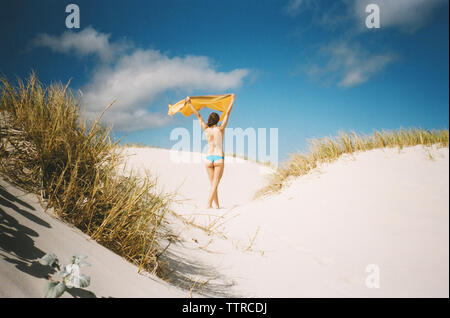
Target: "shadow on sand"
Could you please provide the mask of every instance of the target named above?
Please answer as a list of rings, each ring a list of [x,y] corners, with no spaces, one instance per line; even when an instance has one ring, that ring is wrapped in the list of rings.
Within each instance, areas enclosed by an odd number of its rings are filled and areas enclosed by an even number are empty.
[[[50,267],[41,265],[37,260],[46,254],[35,245],[34,238],[40,236],[37,232],[19,222],[14,216],[20,215],[37,224],[46,228],[51,228],[51,225],[31,212],[35,210],[32,206],[12,194],[0,185],[0,256],[7,262],[15,265],[17,269],[27,274],[40,279],[46,279],[55,272]],[[165,265],[161,273],[168,283],[189,293],[193,293],[208,297],[241,297],[232,291],[234,283],[216,271],[212,266],[193,260],[188,250],[183,243],[179,242],[173,245],[160,256],[160,262]],[[96,298],[95,294],[87,290],[78,288],[73,288],[65,290],[74,298]]]
[[[0,249],[3,253],[0,254],[4,260],[15,265],[16,268],[23,272],[38,278],[46,278],[52,273],[51,269],[38,263],[36,260],[45,255],[43,251],[36,247],[34,242],[33,237],[38,237],[38,233],[28,227],[21,224],[11,215],[4,211],[9,209],[42,226],[50,228],[50,224],[26,210],[36,211],[33,207],[10,193],[0,184]]]
[[[161,262],[166,270],[159,272],[167,282],[176,287],[190,293],[195,293],[207,297],[233,298],[242,297],[232,291],[235,283],[223,275],[218,273],[216,269],[209,265],[193,260],[189,253],[189,249],[183,247],[181,243],[177,243],[163,253],[159,258]]]
[[[34,214],[28,211],[35,211],[35,208],[13,195],[0,185],[0,256],[7,262],[15,265],[15,268],[27,274],[40,279],[48,279],[55,271],[48,266],[41,265],[37,260],[46,254],[36,246],[33,238],[40,236],[37,232],[30,228],[20,223],[13,215],[16,213],[39,225],[51,229],[51,225]],[[83,297],[91,298],[96,297],[94,293],[81,289],[72,288],[67,290],[69,294],[76,298]],[[6,213],[10,209],[12,213]]]

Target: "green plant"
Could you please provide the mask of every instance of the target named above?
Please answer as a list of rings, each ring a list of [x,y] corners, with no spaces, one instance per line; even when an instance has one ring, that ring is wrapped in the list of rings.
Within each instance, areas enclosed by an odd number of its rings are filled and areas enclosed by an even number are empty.
[[[66,265],[61,266],[57,257],[54,253],[44,255],[40,260],[39,258],[39,263],[45,266],[49,266],[58,271],[54,274],[53,274],[45,286],[44,293],[44,297],[49,298],[59,298],[69,288],[87,288],[90,284],[90,277],[80,273],[80,267],[91,266],[83,260],[88,257],[83,255],[73,255],[70,263]]]

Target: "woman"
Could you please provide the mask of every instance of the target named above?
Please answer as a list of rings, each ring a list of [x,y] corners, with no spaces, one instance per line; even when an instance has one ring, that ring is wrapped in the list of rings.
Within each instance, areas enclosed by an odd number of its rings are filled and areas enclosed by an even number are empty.
[[[223,142],[224,132],[229,119],[229,116],[234,104],[235,96],[236,95],[232,94],[230,105],[227,110],[222,123],[218,127],[217,125],[219,121],[219,115],[214,112],[209,115],[207,124],[205,123],[197,110],[193,106],[189,97],[186,98],[187,103],[189,104],[192,110],[199,120],[202,128],[205,132],[208,145],[208,150],[206,158],[206,168],[211,185],[207,205],[208,209],[212,208],[213,200],[215,203],[217,208],[219,208],[217,189],[223,173],[224,167],[224,161]]]

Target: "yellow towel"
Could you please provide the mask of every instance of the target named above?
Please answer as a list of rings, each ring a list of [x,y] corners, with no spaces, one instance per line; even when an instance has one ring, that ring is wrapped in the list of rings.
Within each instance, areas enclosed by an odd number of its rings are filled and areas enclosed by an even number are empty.
[[[231,94],[226,94],[222,95],[216,95],[194,96],[190,97],[192,104],[197,111],[205,107],[218,111],[222,111],[222,114],[219,121],[222,121],[230,105],[231,101]],[[187,104],[185,99],[184,99],[173,105],[169,104],[169,108],[168,115],[173,116],[175,113],[180,112],[185,116],[190,116],[193,112],[188,104]]]

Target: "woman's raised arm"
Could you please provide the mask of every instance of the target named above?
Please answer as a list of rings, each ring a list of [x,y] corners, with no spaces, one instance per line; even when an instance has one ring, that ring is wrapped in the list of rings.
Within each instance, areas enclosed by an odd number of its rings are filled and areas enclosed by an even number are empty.
[[[231,97],[231,99],[230,106],[228,108],[223,121],[220,126],[220,129],[225,129],[227,125],[229,118],[230,113],[234,105],[235,96],[234,92]]]
[[[186,101],[190,106],[192,110],[200,122],[200,124],[203,130],[206,130],[208,127],[206,123],[203,120],[199,113],[192,104],[190,98],[188,97],[186,97]]]

